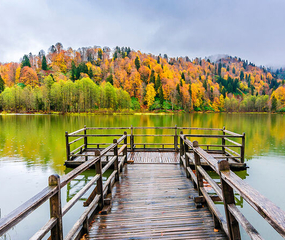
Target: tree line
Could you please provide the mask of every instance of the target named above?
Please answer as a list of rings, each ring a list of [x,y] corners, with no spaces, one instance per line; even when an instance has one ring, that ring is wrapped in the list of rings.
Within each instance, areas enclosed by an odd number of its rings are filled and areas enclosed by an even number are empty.
[[[122,109],[145,110],[174,110],[195,111],[283,111],[285,104],[285,84],[280,70],[274,72],[261,66],[257,67],[252,63],[236,57],[226,56],[216,61],[209,59],[196,58],[191,60],[187,57],[170,58],[166,54],[157,56],[132,50],[128,47],[117,47],[113,50],[107,47],[96,46],[74,50],[72,48],[64,49],[60,42],[50,47],[47,54],[42,49],[37,55],[29,54],[23,56],[21,62],[0,64],[0,110],[9,111],[45,111],[78,112],[92,111],[97,109],[106,108],[114,110]]]

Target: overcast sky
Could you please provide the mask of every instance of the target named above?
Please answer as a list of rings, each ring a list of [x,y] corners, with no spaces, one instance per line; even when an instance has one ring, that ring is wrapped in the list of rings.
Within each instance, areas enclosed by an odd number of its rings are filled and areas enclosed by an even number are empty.
[[[116,46],[127,46],[146,53],[161,54],[165,53],[172,57],[181,56],[188,56],[192,59],[196,57],[203,57],[219,54],[227,54],[249,60],[257,65],[274,66],[285,66],[285,0],[279,0],[175,0],[105,0],[99,1],[90,0],[0,0],[0,62],[18,61],[23,55],[31,52],[36,55],[42,49],[46,52],[51,45],[61,41],[65,49],[69,47],[76,49],[80,47],[97,46],[107,46],[113,49]]]

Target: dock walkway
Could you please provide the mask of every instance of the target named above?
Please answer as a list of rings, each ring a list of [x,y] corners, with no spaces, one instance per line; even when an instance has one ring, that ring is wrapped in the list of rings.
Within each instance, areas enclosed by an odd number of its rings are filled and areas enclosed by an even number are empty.
[[[111,212],[106,215],[97,215],[89,233],[88,239],[187,239],[227,239],[224,231],[214,232],[214,225],[212,216],[208,208],[196,208],[193,198],[198,195],[197,191],[193,188],[193,183],[186,178],[185,173],[179,165],[175,164],[132,164],[127,166],[122,174],[121,182],[116,184],[113,190],[113,195]],[[176,153],[172,153],[173,161]]]

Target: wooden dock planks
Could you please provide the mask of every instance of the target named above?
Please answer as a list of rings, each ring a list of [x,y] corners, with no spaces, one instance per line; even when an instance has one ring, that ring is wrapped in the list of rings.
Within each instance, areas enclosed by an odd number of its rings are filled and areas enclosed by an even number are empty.
[[[134,161],[134,163],[138,163],[143,164],[143,163],[150,164],[148,163],[155,164],[178,164],[179,162],[179,153],[175,152],[134,152],[132,153],[131,154],[130,159]]]
[[[110,213],[106,215],[98,215],[95,220],[89,232],[88,239],[227,239],[225,235],[222,231],[214,232],[214,228],[212,216],[207,208],[203,208],[197,209],[192,198],[197,195],[197,191],[193,188],[193,184],[186,177],[180,166],[176,164],[134,164],[128,165],[122,175],[121,183],[116,185],[113,191],[113,205]]]

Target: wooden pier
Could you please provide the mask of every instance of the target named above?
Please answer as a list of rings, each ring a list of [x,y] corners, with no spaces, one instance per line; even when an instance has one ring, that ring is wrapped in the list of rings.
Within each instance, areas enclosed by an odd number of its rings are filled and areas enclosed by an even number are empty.
[[[167,156],[169,152],[178,152],[181,147],[179,144],[179,131],[188,131],[183,134],[190,139],[200,139],[200,145],[205,151],[218,160],[226,160],[229,162],[231,169],[238,170],[246,169],[246,163],[244,162],[245,142],[245,134],[239,134],[229,131],[224,128],[220,129],[184,127],[134,127],[105,128],[85,127],[70,134],[66,131],[66,145],[67,159],[65,165],[72,168],[76,167],[93,157],[95,150],[102,150],[106,146],[112,143],[106,143],[107,139],[121,136],[121,134],[113,134],[100,133],[103,131],[123,131],[130,140],[128,143],[128,151],[132,153],[137,152],[142,152],[142,157],[138,154],[132,161],[139,163],[147,162],[152,163],[169,163]],[[112,152],[101,159],[104,166],[112,156]],[[194,157],[193,152],[190,148],[190,166],[194,168]],[[210,168],[205,160],[201,158],[201,164],[205,169]],[[177,157],[174,163],[179,163],[179,158],[177,154]],[[168,153],[163,157],[158,157],[164,153]],[[150,157],[144,153],[149,151]]]
[[[66,135],[66,148],[67,156],[66,165],[70,164],[75,168],[67,174],[61,177],[52,174],[49,178],[49,185],[36,195],[9,214],[0,219],[0,237],[6,232],[30,214],[45,202],[49,200],[50,208],[50,220],[30,239],[41,239],[48,235],[53,239],[87,239],[241,239],[240,228],[242,227],[251,239],[263,239],[257,231],[236,206],[240,204],[233,193],[237,193],[273,227],[281,236],[285,238],[285,212],[237,176],[231,169],[245,169],[244,157],[245,151],[244,147],[245,135],[234,133],[225,129],[180,128],[176,127],[150,128],[137,127],[121,128],[84,128]],[[96,167],[94,177],[62,207],[61,202],[61,194],[62,188],[71,182],[74,178],[88,169]],[[83,195],[86,200],[84,204],[85,210],[75,224],[63,238],[63,217]],[[211,177],[207,171],[208,167],[219,176],[219,181]],[[107,170],[112,171],[105,182],[102,176]],[[222,214],[217,207],[217,203],[225,205]],[[86,192],[92,188],[91,194],[86,197]],[[111,131],[107,133],[98,133],[97,131]]]

